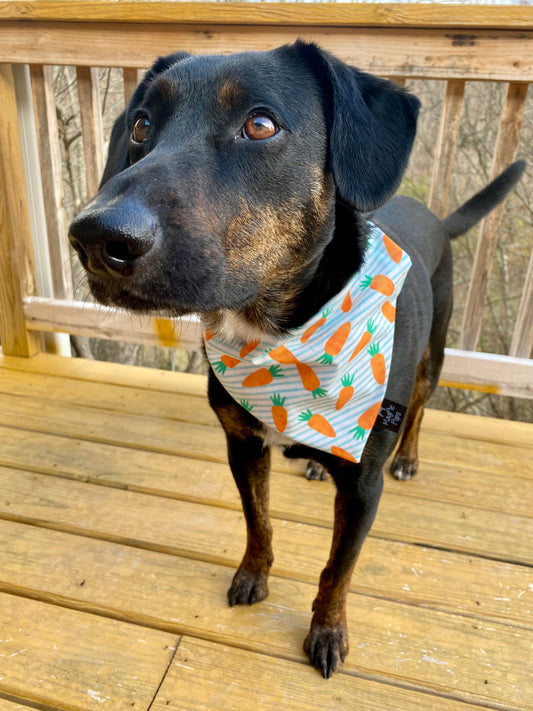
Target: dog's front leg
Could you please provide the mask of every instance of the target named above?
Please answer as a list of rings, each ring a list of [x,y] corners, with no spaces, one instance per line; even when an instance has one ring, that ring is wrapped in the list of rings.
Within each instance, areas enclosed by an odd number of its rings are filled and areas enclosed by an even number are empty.
[[[228,592],[228,599],[231,606],[238,604],[252,604],[266,598],[268,594],[268,575],[273,562],[272,542],[272,530],[268,514],[269,496],[270,450],[258,436],[250,435],[245,439],[227,433],[229,463],[240,494],[247,527],[247,540],[246,551]]]
[[[313,604],[313,616],[310,631],[304,643],[304,648],[314,666],[328,679],[348,653],[348,636],[346,620],[346,600],[354,567],[363,543],[374,519],[382,490],[383,482],[381,471],[371,473],[363,472],[361,465],[349,465],[343,463],[338,467],[327,467],[337,486],[335,505],[334,533],[329,560],[321,575],[318,593]]]

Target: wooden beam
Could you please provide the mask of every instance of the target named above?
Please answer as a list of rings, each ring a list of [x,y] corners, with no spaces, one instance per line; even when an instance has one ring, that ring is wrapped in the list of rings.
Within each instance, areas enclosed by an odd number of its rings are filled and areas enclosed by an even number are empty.
[[[22,301],[24,296],[36,294],[36,277],[31,236],[31,231],[17,110],[14,79],[11,67],[0,64],[0,105],[2,109],[2,129],[0,133],[0,302],[0,339],[4,353],[9,355],[30,356],[39,351],[40,338],[26,329]]]
[[[445,359],[439,385],[443,386],[470,389],[494,394],[533,399],[533,360],[500,355],[452,349],[445,349]]]
[[[73,302],[41,298],[28,298],[24,304],[24,312],[28,328],[34,331],[54,332],[116,340],[134,342],[193,350],[201,349],[202,337],[198,317],[187,317],[177,320],[139,315],[137,316],[123,310],[110,308],[91,303]]]
[[[146,68],[157,56],[183,49],[200,54],[226,54],[238,51],[271,49],[285,43],[292,43],[300,36],[316,41],[349,63],[381,76],[397,76],[427,78],[499,81],[533,81],[533,31],[469,30],[413,29],[401,27],[376,28],[336,26],[242,25],[132,24],[62,23],[0,22],[0,59],[7,62]],[[273,3],[265,3],[263,7],[274,7]],[[295,7],[305,7],[299,2]]]
[[[451,28],[466,27],[533,29],[533,12],[531,7],[521,6],[487,6],[463,5],[458,9],[456,4],[416,4],[398,3],[376,4],[363,2],[346,4],[328,2],[311,4],[242,2],[182,2],[178,3],[123,0],[119,3],[108,0],[32,0],[32,2],[5,2],[0,5],[0,19],[12,21],[20,20],[36,22],[50,21],[73,22],[116,22],[125,20],[129,23],[170,23],[175,22],[195,24],[208,22],[215,24],[275,24],[311,26],[315,25],[336,26],[342,25],[363,26],[447,27]]]
[[[132,96],[143,75],[143,71],[137,68],[123,68],[123,89],[125,106],[127,107]]]

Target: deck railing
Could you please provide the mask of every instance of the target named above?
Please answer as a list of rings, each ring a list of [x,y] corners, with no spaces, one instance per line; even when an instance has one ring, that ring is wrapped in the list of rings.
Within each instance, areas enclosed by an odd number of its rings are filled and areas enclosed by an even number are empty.
[[[533,8],[525,6],[496,6],[341,4],[110,2],[106,0],[87,2],[34,0],[30,2],[0,2],[0,310],[0,339],[5,354],[28,356],[42,348],[41,332],[64,333],[194,348],[199,344],[199,330],[194,318],[177,324],[165,319],[134,319],[128,314],[73,300],[62,198],[61,158],[52,82],[52,65],[76,66],[81,119],[87,194],[95,194],[104,163],[104,146],[97,66],[122,68],[125,99],[131,94],[140,70],[150,65],[156,56],[183,49],[196,53],[223,53],[253,49],[268,49],[300,37],[312,39],[362,70],[397,79],[436,79],[447,82],[436,147],[428,205],[439,215],[446,213],[466,81],[478,80],[503,82],[507,85],[490,175],[494,176],[515,158],[529,83],[533,81]],[[533,399],[533,253],[529,265],[508,356],[476,352],[502,212],[499,207],[481,224],[458,348],[447,350],[442,383]]]

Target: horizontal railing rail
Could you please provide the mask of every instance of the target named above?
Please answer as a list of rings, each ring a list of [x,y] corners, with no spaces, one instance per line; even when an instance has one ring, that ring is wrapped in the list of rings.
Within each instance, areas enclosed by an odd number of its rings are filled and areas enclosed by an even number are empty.
[[[5,278],[0,286],[0,336],[5,353],[29,355],[39,349],[41,332],[77,334],[197,349],[201,342],[197,321],[138,318],[125,313],[74,301],[63,206],[61,152],[52,83],[52,66],[75,66],[83,143],[85,189],[88,196],[95,194],[104,164],[104,137],[98,71],[99,67],[121,67],[125,100],[131,94],[141,71],[158,56],[181,48],[196,53],[223,53],[253,49],[268,49],[301,36],[313,40],[359,68],[403,82],[407,79],[433,79],[446,83],[440,125],[435,131],[435,154],[428,203],[439,216],[446,214],[466,85],[471,81],[503,82],[506,86],[490,173],[493,178],[516,157],[529,85],[533,80],[533,8],[525,6],[448,6],[429,4],[342,4],[109,2],[105,0],[87,2],[34,0],[29,2],[0,2],[0,100],[4,111],[0,137],[0,271]],[[481,225],[459,340],[459,349],[447,349],[442,383],[533,399],[533,254],[529,264],[508,355],[477,353],[491,268],[497,244],[503,209],[498,208]]]

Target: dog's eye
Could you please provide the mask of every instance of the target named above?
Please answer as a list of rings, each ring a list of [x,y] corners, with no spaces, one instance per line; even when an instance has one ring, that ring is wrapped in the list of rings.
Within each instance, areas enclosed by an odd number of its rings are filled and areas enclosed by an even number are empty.
[[[267,115],[261,114],[257,114],[250,117],[243,126],[242,132],[242,136],[250,140],[263,140],[271,137],[278,133],[280,129],[273,119]]]
[[[149,136],[151,128],[151,123],[147,117],[139,117],[135,123],[133,128],[132,135],[133,140],[137,143],[141,143],[146,140]]]

